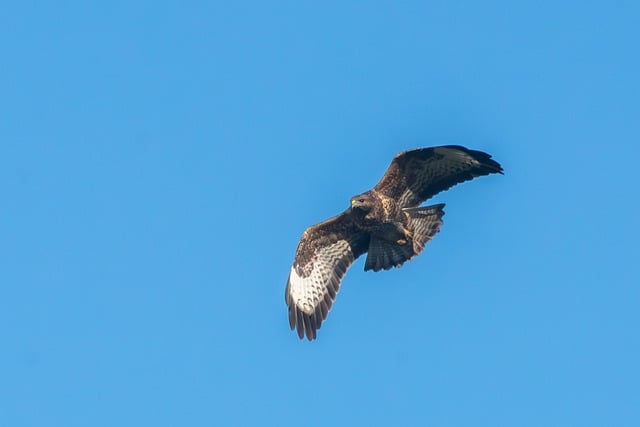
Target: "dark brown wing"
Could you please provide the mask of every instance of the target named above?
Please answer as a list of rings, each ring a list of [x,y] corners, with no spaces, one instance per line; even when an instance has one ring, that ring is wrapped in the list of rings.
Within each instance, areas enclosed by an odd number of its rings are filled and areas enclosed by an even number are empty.
[[[288,307],[290,328],[297,329],[298,336],[302,339],[306,335],[309,340],[315,339],[317,330],[325,319],[336,297],[342,278],[355,259],[367,251],[369,235],[355,227],[349,215],[349,210],[326,221],[308,228],[303,234],[297,249],[286,287],[285,298]]]
[[[393,160],[382,178],[374,188],[375,191],[396,199],[401,207],[414,207],[435,195],[457,184],[477,177],[494,173],[503,173],[503,168],[486,153],[480,151],[470,150],[464,147],[452,145],[411,150],[398,154]]]

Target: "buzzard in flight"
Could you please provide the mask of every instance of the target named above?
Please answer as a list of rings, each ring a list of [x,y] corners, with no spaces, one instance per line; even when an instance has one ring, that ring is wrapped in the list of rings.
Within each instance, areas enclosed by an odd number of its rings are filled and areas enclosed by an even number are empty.
[[[291,330],[296,329],[299,337],[314,340],[336,297],[342,277],[356,258],[367,253],[364,269],[376,271],[398,267],[420,253],[426,244],[439,230],[442,222],[444,204],[420,207],[421,203],[442,191],[462,182],[493,173],[503,173],[503,168],[486,153],[465,148],[461,146],[441,146],[405,151],[395,156],[385,174],[373,189],[351,198],[350,207],[340,214],[305,230],[298,245],[286,287],[285,295]]]

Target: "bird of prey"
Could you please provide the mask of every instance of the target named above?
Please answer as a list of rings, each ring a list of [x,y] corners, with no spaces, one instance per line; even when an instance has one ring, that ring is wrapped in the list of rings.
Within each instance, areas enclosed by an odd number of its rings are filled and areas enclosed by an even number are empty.
[[[503,168],[486,153],[465,148],[461,146],[448,145],[410,150],[396,155],[383,177],[371,190],[351,198],[350,207],[338,215],[305,230],[298,245],[285,290],[285,300],[288,307],[289,323],[292,330],[296,329],[300,339],[314,340],[334,301],[344,274],[357,257],[367,253],[364,269],[376,271],[399,267],[405,262],[420,254],[426,244],[439,230],[442,222],[444,204],[420,207],[421,203],[439,193],[459,183],[493,173],[503,173]]]

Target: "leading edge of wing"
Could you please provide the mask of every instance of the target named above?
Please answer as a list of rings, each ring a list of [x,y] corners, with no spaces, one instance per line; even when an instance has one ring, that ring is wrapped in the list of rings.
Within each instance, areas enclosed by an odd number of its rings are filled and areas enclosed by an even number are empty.
[[[285,294],[285,299],[289,312],[289,323],[292,330],[296,330],[301,339],[306,336],[310,341],[316,338],[317,331],[327,316],[336,298],[343,277],[356,258],[366,251],[367,243],[365,234],[355,228],[349,218],[348,210],[319,224],[309,227],[302,235],[288,279]]]

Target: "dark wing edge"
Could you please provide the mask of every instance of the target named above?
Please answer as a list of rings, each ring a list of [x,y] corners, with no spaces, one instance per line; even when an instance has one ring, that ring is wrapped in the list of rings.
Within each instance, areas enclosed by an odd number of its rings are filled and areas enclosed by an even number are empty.
[[[314,340],[321,325],[326,318],[336,298],[343,277],[356,258],[366,251],[368,240],[366,234],[354,228],[346,212],[331,219],[307,229],[300,240],[286,286],[285,299],[288,309],[289,325],[292,330],[296,330],[300,340],[306,336],[309,341]]]
[[[406,151],[399,154],[394,158],[381,180],[375,185],[374,190],[398,200],[402,207],[413,207],[443,191],[447,190],[455,185],[477,177],[496,173],[503,174],[503,167],[487,153],[455,145],[448,145]]]

